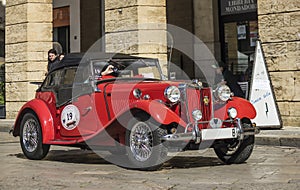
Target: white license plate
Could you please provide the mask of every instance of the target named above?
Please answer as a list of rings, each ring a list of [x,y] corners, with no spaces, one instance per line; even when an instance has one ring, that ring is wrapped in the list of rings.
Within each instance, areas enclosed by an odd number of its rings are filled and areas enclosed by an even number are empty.
[[[202,140],[207,140],[224,139],[237,138],[237,129],[235,128],[221,128],[217,129],[205,129],[201,130],[202,134]]]

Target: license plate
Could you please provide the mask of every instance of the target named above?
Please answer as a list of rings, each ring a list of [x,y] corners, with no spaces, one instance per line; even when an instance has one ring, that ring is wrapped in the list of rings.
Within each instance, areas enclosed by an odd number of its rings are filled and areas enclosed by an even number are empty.
[[[207,140],[224,139],[237,138],[237,132],[236,128],[221,128],[217,129],[205,129],[201,130],[202,136],[202,140]]]

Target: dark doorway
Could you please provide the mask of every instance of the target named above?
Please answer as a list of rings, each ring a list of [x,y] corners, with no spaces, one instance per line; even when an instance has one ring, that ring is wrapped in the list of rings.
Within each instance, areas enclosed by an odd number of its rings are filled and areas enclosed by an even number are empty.
[[[195,69],[194,62],[189,56],[185,55],[185,53],[178,50],[172,48],[176,40],[176,46],[185,47],[192,55],[194,50],[192,38],[189,42],[187,41],[181,40],[182,36],[176,36],[176,33],[172,34],[172,29],[171,31],[169,27],[168,30],[172,36],[169,37],[173,39],[168,39],[168,46],[171,48],[168,48],[168,60],[172,63],[169,69],[170,75],[176,74],[176,76],[168,76],[171,78],[182,79],[186,79],[186,77],[195,78]],[[193,0],[178,0],[174,1],[170,0],[165,3],[167,3],[167,23],[175,26],[185,30],[193,34],[194,34],[194,9]]]
[[[55,42],[59,42],[62,47],[62,52],[67,53],[71,52],[70,51],[70,27],[68,26],[64,26],[62,27],[57,27],[53,29],[53,41]]]
[[[80,21],[81,25],[80,29],[81,37],[81,50],[82,52],[86,52],[92,45],[102,37],[104,36],[104,0],[90,0],[88,1],[80,1]],[[102,47],[98,47],[103,51],[104,51],[104,44],[102,44],[101,43]],[[104,39],[103,42],[104,43]]]

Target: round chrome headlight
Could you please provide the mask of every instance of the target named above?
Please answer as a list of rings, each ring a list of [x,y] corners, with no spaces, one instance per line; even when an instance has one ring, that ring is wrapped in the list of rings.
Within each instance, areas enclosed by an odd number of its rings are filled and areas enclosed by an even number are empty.
[[[175,103],[179,101],[180,97],[180,90],[175,86],[170,86],[166,88],[164,92],[164,95],[170,102]]]
[[[232,107],[233,108],[229,108],[228,111],[228,116],[233,119],[236,118],[238,113],[236,109]]]
[[[202,112],[199,110],[195,110],[192,112],[192,116],[195,121],[198,121],[202,119]]]
[[[217,98],[221,99],[220,100],[225,102],[230,99],[231,95],[231,91],[229,87],[226,85],[223,85],[219,86],[216,90]]]

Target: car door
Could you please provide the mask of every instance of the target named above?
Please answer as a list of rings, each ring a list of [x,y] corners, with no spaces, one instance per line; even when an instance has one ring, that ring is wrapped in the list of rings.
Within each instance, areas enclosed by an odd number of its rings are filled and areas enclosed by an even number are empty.
[[[62,78],[61,85],[58,90],[58,108],[60,116],[60,122],[61,126],[60,131],[60,135],[67,137],[73,137],[84,136],[92,134],[97,130],[98,123],[96,115],[95,107],[94,102],[94,93],[92,85],[88,82],[81,80],[74,79],[78,76],[83,76],[83,74],[75,68],[67,68],[64,72],[64,74]]]

